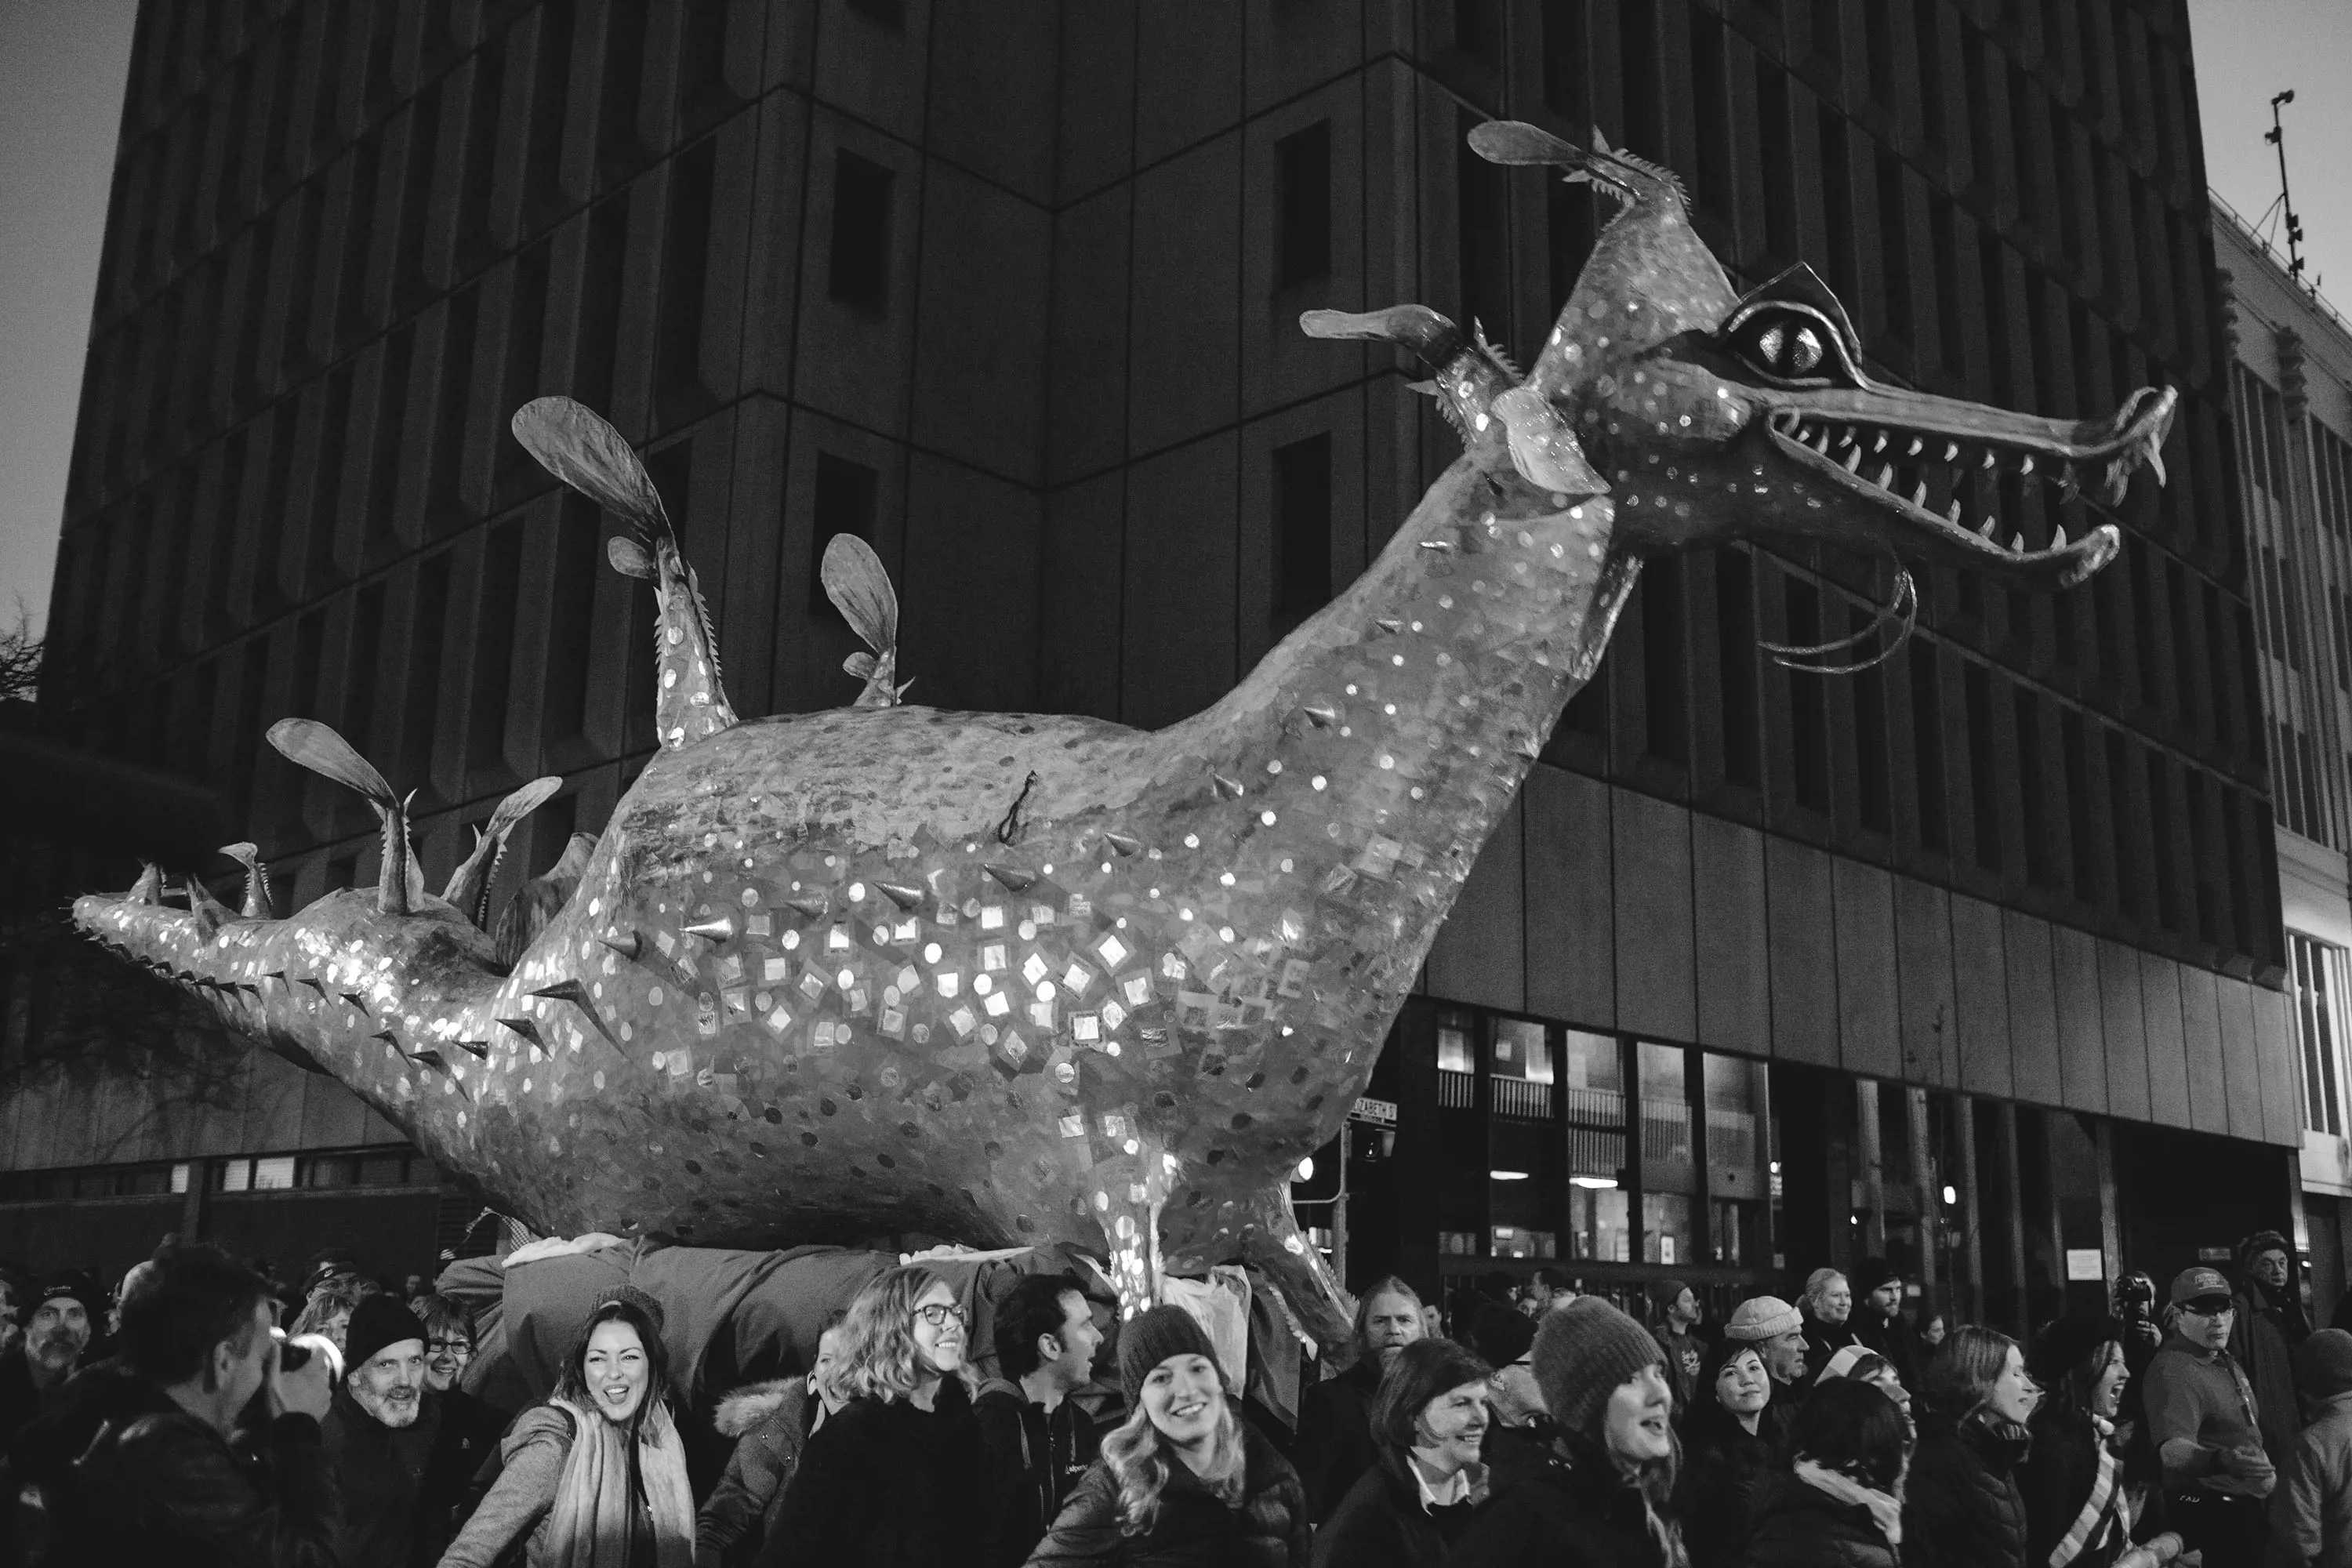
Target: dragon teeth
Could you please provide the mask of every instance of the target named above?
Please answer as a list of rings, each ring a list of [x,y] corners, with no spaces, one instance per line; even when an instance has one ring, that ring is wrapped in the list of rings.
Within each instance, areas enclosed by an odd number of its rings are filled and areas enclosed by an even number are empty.
[[[1895,470],[1892,463],[1883,465],[1874,482],[1881,489],[1891,489]]]
[[[2025,552],[2025,543],[2021,533],[2013,533],[2010,547],[2012,552],[2021,554]]]
[[[1860,446],[1854,446],[1848,450],[1843,465],[1849,472],[1858,472],[1862,455]]]
[[[1911,498],[1911,503],[1914,507],[1924,508],[1928,488],[1927,482],[1923,479],[1917,483]]]
[[[2051,549],[2055,550],[2063,549],[2069,541],[2062,523],[2054,528]]]
[[[2023,457],[2021,461],[2020,472],[2021,476],[2031,476],[2035,470],[2035,464],[2033,457],[2030,454]]]
[[[1887,434],[1883,430],[1878,432],[1873,449],[1873,455],[1882,454],[1886,449],[1888,443]]]
[[[1956,442],[1948,442],[1943,459],[1946,464],[1953,464],[1958,457],[1960,452],[1959,445]]]
[[[1981,537],[1990,541],[1994,541],[1995,518],[1989,516],[1976,531]]]
[[[1915,437],[1909,444],[1907,456],[1914,458],[1919,457],[1924,448],[1924,443],[1921,438]]]
[[[1989,447],[1985,453],[1980,467],[1989,471],[1998,468],[1998,454]]]
[[[1959,499],[1956,496],[1949,504],[1946,514],[1948,521],[1957,527],[1961,523],[1962,504]]]

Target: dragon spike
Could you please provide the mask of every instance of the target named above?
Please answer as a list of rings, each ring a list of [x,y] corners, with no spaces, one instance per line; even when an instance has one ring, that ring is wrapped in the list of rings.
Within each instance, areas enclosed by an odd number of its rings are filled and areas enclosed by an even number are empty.
[[[533,1045],[544,1047],[536,1021],[528,1017],[499,1017],[497,1022],[521,1037]]]
[[[917,885],[877,881],[877,886],[903,910],[911,910],[921,905],[925,896],[923,889]]]
[[[619,1042],[600,1015],[585,984],[575,976],[530,992],[536,996],[566,1002],[575,1006],[607,1040],[618,1048]]]
[[[266,868],[260,860],[257,846],[250,842],[242,841],[221,847],[221,852],[238,862],[247,871],[247,883],[242,913],[247,918],[268,919],[273,914],[272,897]]]
[[[415,862],[407,833],[408,801],[394,792],[383,775],[331,727],[310,719],[286,719],[272,726],[267,734],[271,744],[292,762],[361,794],[376,812],[382,826],[383,849],[377,908],[382,913],[403,915],[413,913],[423,889],[412,875]]]
[[[685,925],[682,929],[685,933],[697,936],[714,942],[724,942],[735,936],[735,927],[731,919],[724,915]]]
[[[634,929],[598,937],[599,942],[611,951],[625,959],[635,960],[644,949],[641,935]]]
[[[142,868],[139,878],[125,898],[125,901],[137,904],[151,904],[159,905],[163,903],[163,879],[161,868],[151,862],[142,862]]]
[[[216,898],[201,879],[190,875],[185,880],[190,907],[201,927],[208,933],[216,931],[226,921],[237,918],[236,913]]]
[[[835,535],[826,545],[819,574],[827,596],[872,653],[853,655],[845,663],[845,670],[864,679],[867,684],[853,705],[863,709],[896,706],[907,683],[894,683],[899,628],[898,598],[880,559],[866,541],[846,533]]]
[[[481,929],[488,928],[488,889],[512,832],[528,815],[545,803],[562,784],[560,776],[545,776],[534,780],[503,798],[479,830],[471,852],[454,872],[442,897]]]

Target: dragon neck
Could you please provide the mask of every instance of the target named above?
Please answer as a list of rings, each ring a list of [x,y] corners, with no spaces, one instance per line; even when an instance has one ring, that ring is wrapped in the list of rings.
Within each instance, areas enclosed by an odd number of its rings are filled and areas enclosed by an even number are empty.
[[[1416,967],[1482,846],[1495,829],[1566,704],[1596,666],[1639,562],[1609,545],[1614,511],[1608,500],[1535,493],[1466,456],[1439,479],[1365,575],[1281,645],[1226,700],[1167,734],[1172,816],[1205,800],[1202,784],[1244,807],[1201,820],[1237,824],[1230,841],[1213,846],[1269,887],[1298,887],[1309,873],[1325,894],[1344,899],[1406,939],[1391,951],[1395,967]],[[1301,843],[1318,864],[1297,866]]]

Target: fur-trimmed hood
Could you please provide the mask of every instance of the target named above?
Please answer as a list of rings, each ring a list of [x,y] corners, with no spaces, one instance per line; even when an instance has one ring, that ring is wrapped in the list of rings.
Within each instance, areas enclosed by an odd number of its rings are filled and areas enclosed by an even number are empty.
[[[737,1388],[720,1398],[712,1423],[721,1436],[737,1439],[766,1422],[782,1415],[797,1421],[808,1399],[804,1375],[760,1382]]]

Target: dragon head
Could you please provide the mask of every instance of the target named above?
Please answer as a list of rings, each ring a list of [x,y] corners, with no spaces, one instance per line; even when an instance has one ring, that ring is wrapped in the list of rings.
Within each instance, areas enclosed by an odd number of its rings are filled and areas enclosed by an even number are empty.
[[[1600,142],[1589,153],[1527,124],[1496,121],[1472,132],[1472,147],[1496,163],[1559,166],[1621,201],[1528,374],[1491,393],[1487,460],[1544,490],[1607,495],[1613,515],[1611,547],[1637,558],[1746,539],[1768,544],[1819,543],[1911,565],[1952,564],[2000,585],[2045,590],[2073,586],[2106,563],[2120,547],[2116,528],[2102,522],[2070,542],[2060,526],[2038,547],[1997,537],[1990,508],[1976,499],[1981,480],[2032,476],[2107,506],[2121,501],[2134,469],[2146,462],[2163,481],[2160,450],[2177,405],[2172,389],[2142,388],[2107,419],[2055,420],[1885,385],[1866,374],[1860,341],[1843,305],[1816,274],[1801,263],[1742,296],[1691,225],[1682,190],[1670,172]],[[1384,336],[1422,346],[1386,316],[1309,321],[1318,335]],[[1473,415],[1472,457],[1489,421]]]

